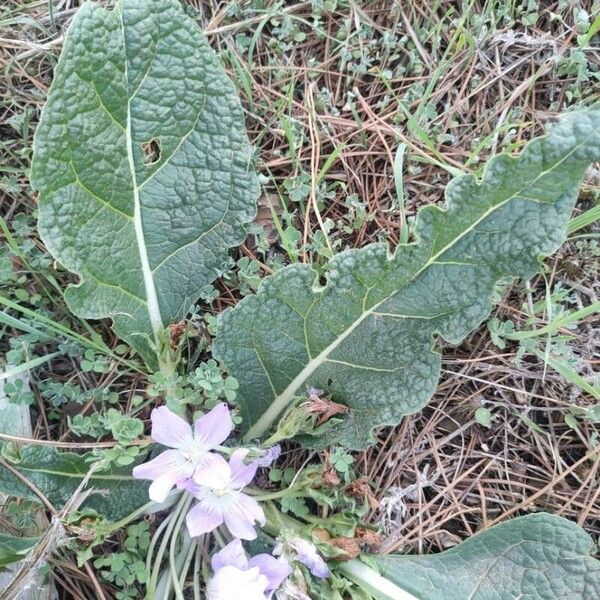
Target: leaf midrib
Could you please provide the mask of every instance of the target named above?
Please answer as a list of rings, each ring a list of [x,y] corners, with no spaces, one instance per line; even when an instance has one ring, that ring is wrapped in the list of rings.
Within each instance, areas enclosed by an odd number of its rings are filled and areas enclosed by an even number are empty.
[[[20,465],[16,465],[17,470],[51,476],[80,479],[87,477],[87,472],[68,472]],[[132,476],[124,475],[103,474],[93,474],[89,476],[89,480],[108,481],[123,481],[132,482],[136,481]]]
[[[327,359],[330,354],[369,316],[380,306],[403,288],[399,287],[365,312],[357,319],[329,345],[314,358],[310,360],[302,370],[288,385],[282,393],[275,397],[273,401],[255,424],[248,431],[244,437],[245,441],[260,437],[271,425],[292,399],[303,384]],[[521,193],[556,168],[587,142],[591,135],[574,147],[558,161],[549,168],[539,173],[536,178],[504,200],[486,210],[481,216],[443,248],[429,258],[425,263],[402,287],[413,281],[440,257],[490,215],[513,199],[520,198],[526,202],[539,200],[521,196]],[[372,288],[367,288],[365,300]],[[269,374],[266,374],[270,381]]]
[[[156,347],[158,347],[159,332],[164,328],[152,270],[149,261],[141,214],[140,189],[138,185],[133,152],[133,146],[131,126],[131,103],[132,97],[129,96],[129,85],[125,28],[123,17],[123,7],[121,3],[119,7],[121,29],[123,37],[124,63],[125,80],[128,99],[127,104],[125,133],[128,162],[132,180],[134,207],[133,221],[137,247],[139,252],[141,269],[147,301],[146,305]]]

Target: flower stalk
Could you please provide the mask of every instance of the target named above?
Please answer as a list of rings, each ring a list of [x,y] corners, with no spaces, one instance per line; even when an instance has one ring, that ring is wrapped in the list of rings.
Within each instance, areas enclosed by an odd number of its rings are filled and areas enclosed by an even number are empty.
[[[148,562],[154,565],[152,569],[150,578],[147,587],[147,596],[149,599],[168,598],[167,594],[158,595],[158,586],[161,564],[166,552],[168,543],[173,535],[177,535],[179,531],[175,529],[176,525],[179,521],[180,516],[185,515],[191,502],[191,498],[186,495],[182,495],[172,513],[167,517],[168,523],[163,537],[160,543],[156,557],[151,560],[151,553],[148,554]],[[156,534],[153,544],[163,530],[160,527]],[[160,580],[162,585],[163,580],[162,576]]]
[[[233,422],[226,404],[219,404],[208,413],[197,419],[193,426],[164,406],[152,411],[152,439],[169,448],[148,462],[134,467],[133,476],[152,480],[148,495],[156,503],[142,508],[145,512],[168,507],[169,500],[174,506],[172,512],[158,528],[150,544],[147,567],[152,568],[147,590],[147,600],[184,599],[183,589],[187,572],[195,557],[195,566],[201,568],[206,587],[206,597],[210,600],[235,599],[240,586],[245,587],[248,598],[269,600],[293,572],[292,563],[302,563],[315,578],[326,579],[331,576],[331,570],[315,545],[302,534],[308,523],[317,523],[321,519],[308,517],[301,521],[282,513],[273,500],[288,496],[304,496],[303,490],[293,484],[287,489],[276,492],[263,492],[250,486],[259,466],[269,466],[278,455],[279,449],[273,448],[246,462],[258,450],[249,448],[224,448],[222,444],[233,430]],[[336,563],[335,570],[367,591],[377,600],[419,600],[358,560]],[[241,540],[252,540],[257,537],[256,524],[274,539],[273,553],[248,557]],[[211,535],[221,549],[211,556],[212,575],[206,573],[205,551],[198,544],[198,536]],[[194,573],[194,593],[197,598],[201,588],[198,573]],[[234,537],[229,543],[222,538],[223,527]],[[227,449],[228,461],[220,453],[221,448]],[[161,571],[162,563],[168,557],[166,568]]]

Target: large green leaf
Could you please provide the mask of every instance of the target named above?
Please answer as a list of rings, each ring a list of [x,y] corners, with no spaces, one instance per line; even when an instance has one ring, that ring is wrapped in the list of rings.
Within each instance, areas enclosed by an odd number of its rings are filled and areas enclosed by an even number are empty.
[[[86,456],[68,452],[59,452],[52,448],[41,446],[30,445],[20,449],[19,461],[11,465],[15,469],[45,495],[57,509],[61,509],[73,495],[90,469],[90,462],[86,460]],[[86,501],[84,506],[92,508],[111,521],[120,519],[137,509],[148,501],[148,487],[146,483],[132,477],[130,468],[119,469],[112,468],[102,471],[97,471],[91,475],[85,490],[93,489],[94,493]],[[0,492],[10,496],[22,497],[32,500],[39,500],[38,496],[24,483],[9,470],[0,465]]]
[[[490,313],[493,288],[498,280],[507,276],[529,277],[539,268],[538,256],[553,253],[565,238],[565,231],[585,170],[591,162],[600,158],[600,107],[566,116],[553,126],[547,136],[532,141],[518,158],[500,155],[489,161],[480,183],[474,176],[459,176],[446,189],[446,207],[430,205],[419,211],[415,229],[416,242],[399,246],[392,256],[385,243],[340,253],[330,261],[326,285],[319,285],[317,274],[309,265],[291,265],[263,282],[256,296],[248,297],[222,315],[214,351],[240,383],[238,396],[250,438],[263,434],[296,397],[305,394],[308,385],[333,393],[333,399],[351,408],[343,423],[328,431],[326,443],[340,442],[352,448],[368,446],[374,426],[397,424],[402,416],[421,409],[435,390],[440,371],[440,354],[431,348],[435,334],[452,343],[458,343]]]
[[[31,178],[33,187],[40,191],[39,231],[48,249],[66,268],[80,276],[80,283],[66,289],[65,296],[71,311],[84,318],[113,317],[115,332],[135,347],[152,367],[157,363],[150,346],[162,328],[184,315],[199,295],[200,288],[214,280],[229,248],[243,241],[245,223],[252,219],[259,187],[250,163],[251,151],[246,135],[242,110],[235,90],[195,23],[185,15],[177,0],[121,0],[112,11],[87,1],[78,12],[68,32],[49,95],[35,137]]]
[[[559,517],[541,513],[518,518],[495,526],[476,535],[457,546],[438,555],[372,557],[383,576],[422,600],[591,600],[600,598],[600,562],[592,556],[596,549],[591,537],[577,525]]]

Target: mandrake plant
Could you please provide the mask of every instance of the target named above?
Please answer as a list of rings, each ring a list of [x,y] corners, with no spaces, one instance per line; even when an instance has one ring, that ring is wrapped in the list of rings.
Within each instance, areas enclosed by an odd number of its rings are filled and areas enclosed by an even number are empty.
[[[351,495],[347,482],[324,486],[318,468],[309,466],[276,492],[253,485],[258,469],[274,469],[283,441],[292,440],[309,448],[360,450],[374,443],[373,432],[423,408],[434,392],[440,375],[440,353],[433,347],[437,338],[456,345],[489,316],[495,284],[508,278],[529,278],[539,270],[539,260],[560,247],[586,168],[600,157],[600,107],[565,115],[517,156],[499,155],[489,161],[480,180],[467,174],[454,179],[447,187],[445,205],[421,208],[408,239],[392,252],[385,242],[338,253],[328,262],[324,283],[310,264],[291,264],[263,280],[258,291],[219,315],[211,353],[239,383],[234,406],[218,403],[191,414],[185,403],[156,404],[151,414],[153,445],[147,458],[132,469],[99,463],[90,471],[88,457],[35,446],[22,447],[10,470],[0,469],[0,489],[9,495],[36,498],[18,475],[30,481],[59,509],[85,484],[92,489],[83,505],[102,518],[102,539],[145,515],[158,514],[144,568],[147,599],[192,598],[215,600],[281,598],[418,600],[591,600],[600,597],[600,566],[591,537],[578,526],[552,514],[534,513],[499,524],[438,555],[377,555],[374,532],[361,523],[368,500]],[[198,28],[175,0],[121,0],[111,10],[86,1],[71,24],[35,137],[31,181],[39,196],[39,232],[50,253],[79,280],[65,290],[65,301],[74,314],[85,319],[111,318],[114,332],[140,356],[147,374],[173,382],[189,368],[171,327],[187,317],[205,286],[213,282],[230,249],[241,243],[255,214],[259,189],[238,95]],[[288,508],[300,499],[311,500],[292,517]]]

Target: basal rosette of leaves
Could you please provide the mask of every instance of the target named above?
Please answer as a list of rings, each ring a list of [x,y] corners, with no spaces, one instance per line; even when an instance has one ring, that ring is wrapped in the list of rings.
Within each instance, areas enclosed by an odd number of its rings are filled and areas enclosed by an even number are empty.
[[[489,161],[479,182],[472,174],[456,178],[447,186],[445,206],[428,205],[419,211],[414,229],[414,242],[398,246],[393,255],[385,243],[339,253],[328,264],[325,285],[320,285],[316,271],[308,264],[293,264],[264,281],[255,296],[250,296],[222,314],[212,353],[226,364],[240,385],[238,396],[249,440],[263,435],[310,385],[330,393],[333,400],[350,408],[339,424],[328,428],[322,439],[306,440],[313,445],[337,443],[358,450],[373,443],[372,430],[377,426],[397,424],[403,416],[421,410],[434,392],[440,375],[440,353],[432,348],[437,336],[455,345],[478,326],[492,309],[491,297],[496,282],[506,277],[531,277],[539,267],[539,257],[549,255],[561,245],[586,167],[600,158],[600,107],[565,116],[549,128],[547,136],[532,141],[519,156],[498,155]]]
[[[39,233],[50,251],[61,264],[81,278],[64,292],[66,300],[73,313],[86,318],[112,317],[115,331],[141,354],[151,368],[156,368],[161,329],[183,317],[198,298],[201,288],[214,280],[229,248],[244,240],[244,225],[255,215],[258,187],[237,92],[201,33],[176,0],[122,0],[110,11],[90,1],[83,4],[70,27],[35,137],[31,181],[39,193]]]
[[[564,116],[545,137],[532,141],[519,157],[499,156],[489,161],[481,182],[467,175],[448,185],[446,207],[427,206],[418,213],[412,241],[391,252],[384,243],[344,252],[331,259],[323,286],[311,265],[290,265],[263,282],[258,292],[221,316],[213,352],[240,382],[238,396],[246,437],[237,440],[230,408],[224,403],[198,411],[191,425],[183,402],[178,415],[163,405],[151,411],[152,456],[133,470],[87,468],[91,457],[39,447],[3,448],[7,468],[0,469],[0,489],[8,495],[35,500],[37,490],[59,510],[87,487],[80,499],[89,512],[75,523],[83,538],[91,521],[100,523],[79,559],[87,561],[109,536],[145,515],[160,514],[150,533],[147,562],[139,568],[139,554],[130,552],[137,577],[155,600],[187,597],[227,600],[313,597],[325,600],[436,600],[440,599],[507,600],[589,600],[600,596],[600,568],[589,536],[578,526],[546,514],[525,516],[484,531],[449,551],[433,556],[375,556],[340,562],[340,548],[329,542],[337,527],[354,536],[366,509],[337,489],[324,492],[308,473],[275,491],[254,486],[258,468],[268,468],[278,455],[274,447],[251,445],[315,387],[349,408],[348,414],[324,426],[326,443],[361,449],[370,443],[376,426],[396,423],[425,404],[435,389],[440,369],[440,354],[432,350],[435,335],[456,344],[490,313],[492,288],[500,278],[530,276],[538,267],[538,259],[559,247],[586,167],[600,156],[600,108]],[[120,0],[111,11],[88,1],[77,13],[70,28],[35,139],[32,184],[40,193],[39,231],[49,250],[80,281],[64,292],[72,312],[87,318],[112,317],[115,332],[141,354],[152,373],[171,375],[185,366],[164,353],[165,327],[185,316],[201,287],[213,280],[228,249],[243,241],[244,226],[253,216],[258,189],[239,100],[210,46],[176,0]],[[0,540],[0,564],[15,562],[44,543],[5,536]],[[324,510],[292,519],[283,509],[283,501],[307,499]],[[352,456],[338,457],[348,473]],[[354,507],[350,517],[331,506]]]

